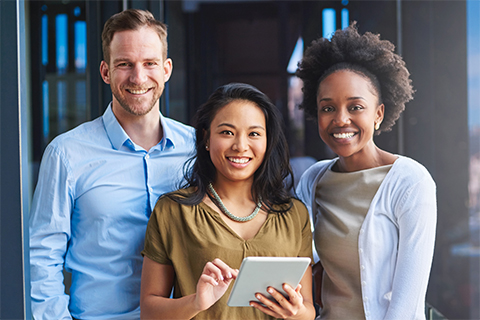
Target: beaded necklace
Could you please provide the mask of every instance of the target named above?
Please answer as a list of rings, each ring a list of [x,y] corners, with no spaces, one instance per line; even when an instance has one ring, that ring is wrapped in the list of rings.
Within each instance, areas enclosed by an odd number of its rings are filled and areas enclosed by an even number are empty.
[[[254,218],[258,213],[261,207],[261,201],[259,201],[254,211],[249,215],[245,217],[239,217],[229,212],[230,211],[226,208],[221,199],[217,193],[214,189],[212,183],[209,183],[208,187],[211,192],[216,200],[217,204],[224,214],[231,219],[238,222],[245,222],[250,220]]]

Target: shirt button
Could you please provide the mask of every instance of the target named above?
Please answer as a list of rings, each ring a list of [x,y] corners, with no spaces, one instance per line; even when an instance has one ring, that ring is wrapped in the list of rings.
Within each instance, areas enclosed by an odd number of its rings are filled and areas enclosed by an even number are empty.
[[[366,282],[364,281],[362,281],[362,286],[366,286]]]
[[[149,159],[150,157],[148,153],[145,157],[145,159]]]
[[[360,255],[361,254],[363,253],[363,249],[360,248],[359,251]]]
[[[360,231],[360,234],[363,234],[364,232],[364,230],[362,228]]]
[[[149,192],[153,192],[153,188],[151,187],[148,188]]]
[[[361,270],[365,270],[365,266],[363,265],[361,265]]]

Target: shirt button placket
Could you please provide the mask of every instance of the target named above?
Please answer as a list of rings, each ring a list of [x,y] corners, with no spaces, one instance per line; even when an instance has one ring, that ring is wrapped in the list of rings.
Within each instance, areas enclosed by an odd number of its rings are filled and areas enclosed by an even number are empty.
[[[363,300],[365,315],[366,319],[368,320],[370,315],[368,303],[369,298],[365,295],[363,296]],[[361,278],[365,279],[365,270],[366,268],[364,264],[360,265],[361,274]],[[366,281],[363,280],[361,283],[362,288],[362,292],[365,293],[366,291],[366,285],[367,285]],[[363,252],[364,252],[362,248],[359,248],[360,260],[361,262],[363,259]],[[363,229],[361,229],[360,231],[360,235],[364,233]]]
[[[144,157],[145,170],[146,174],[145,173],[146,185],[147,191],[149,195],[148,198],[150,201],[148,202],[151,202],[152,199],[154,199],[153,193],[153,189],[150,185],[149,179],[150,181],[149,167],[149,163],[150,155],[147,153]],[[154,204],[150,203],[150,208],[151,207],[150,209],[153,209]]]
[[[365,310],[365,316],[367,320],[370,318],[369,306],[368,305],[369,300],[368,297],[364,296],[363,299],[364,306]],[[364,286],[364,283],[361,284]]]

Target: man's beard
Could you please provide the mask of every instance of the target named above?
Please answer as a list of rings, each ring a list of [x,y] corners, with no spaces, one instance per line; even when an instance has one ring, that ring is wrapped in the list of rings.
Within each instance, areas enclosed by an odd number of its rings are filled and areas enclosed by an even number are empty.
[[[161,95],[161,93],[157,95],[153,95],[153,96],[148,108],[145,110],[141,108],[140,109],[140,110],[133,109],[126,99],[119,94],[116,90],[112,90],[112,93],[115,98],[119,103],[124,110],[133,115],[140,116],[146,115],[147,114],[151,111],[159,99]],[[131,99],[135,99],[137,98],[133,98]]]

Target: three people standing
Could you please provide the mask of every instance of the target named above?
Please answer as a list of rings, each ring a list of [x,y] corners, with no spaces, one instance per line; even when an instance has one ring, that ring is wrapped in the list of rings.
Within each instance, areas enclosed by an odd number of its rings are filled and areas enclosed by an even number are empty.
[[[227,308],[227,293],[243,257],[251,255],[292,256],[311,256],[311,230],[307,209],[300,201],[290,198],[282,182],[290,173],[288,151],[277,111],[263,93],[248,85],[232,84],[220,87],[199,110],[196,117],[196,130],[163,116],[159,109],[159,99],[172,71],[172,61],[167,57],[166,26],[145,11],[130,9],[113,16],[106,22],[102,36],[104,59],[100,66],[101,77],[112,89],[112,101],[102,116],[57,137],[48,146],[43,157],[30,217],[30,246],[33,314],[36,319],[139,319],[141,302],[143,317],[257,319],[269,318],[310,319],[314,317],[310,267],[298,288],[285,287],[288,300],[272,288],[273,301],[258,297],[264,305],[252,302],[253,308]],[[426,169],[414,160],[382,150],[375,145],[373,136],[391,128],[414,93],[402,58],[395,54],[391,43],[369,33],[360,36],[353,25],[344,30],[337,31],[331,40],[319,39],[307,50],[296,74],[305,82],[303,108],[317,119],[320,137],[339,156],[332,160],[319,161],[304,173],[297,189],[298,196],[307,206],[313,221],[315,246],[320,258],[316,266],[316,282],[321,319],[421,319],[434,247],[436,216],[435,184]],[[182,180],[183,164],[195,153],[184,189],[174,192]],[[63,267],[72,274],[71,296],[64,294]],[[174,299],[168,299],[172,288]]]

